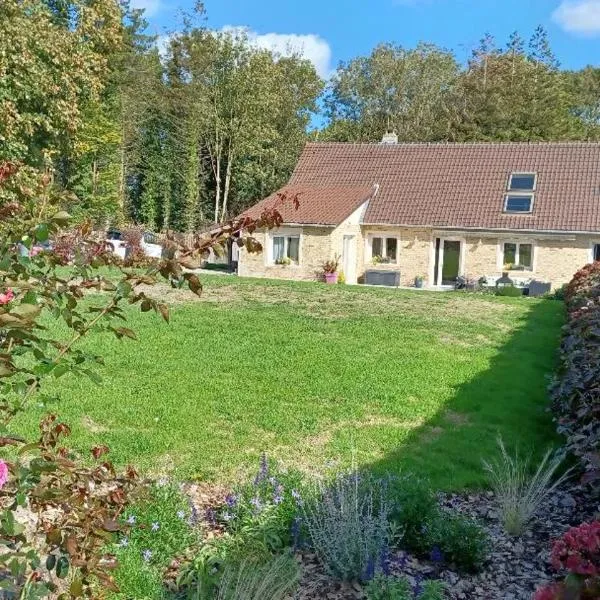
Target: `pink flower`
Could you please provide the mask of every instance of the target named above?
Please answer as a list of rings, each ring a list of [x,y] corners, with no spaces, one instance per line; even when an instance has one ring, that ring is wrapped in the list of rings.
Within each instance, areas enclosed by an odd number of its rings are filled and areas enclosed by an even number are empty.
[[[0,293],[0,305],[5,305],[12,301],[15,298],[14,293],[12,289],[8,289],[5,293]]]
[[[0,490],[7,483],[9,471],[8,470],[8,465],[2,460],[0,460]]]

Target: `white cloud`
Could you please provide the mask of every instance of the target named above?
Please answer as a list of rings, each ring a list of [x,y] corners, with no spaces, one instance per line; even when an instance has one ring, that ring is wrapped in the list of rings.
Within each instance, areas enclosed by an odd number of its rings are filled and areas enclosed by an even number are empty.
[[[136,9],[144,9],[146,16],[151,16],[155,14],[160,10],[161,6],[161,0],[131,0],[131,8]]]
[[[584,35],[595,35],[600,34],[600,0],[563,0],[553,14],[553,20],[561,26],[565,30],[572,33],[576,33]]]
[[[237,26],[225,26],[222,31],[234,34],[241,33],[246,35],[252,44],[260,48],[268,49],[282,56],[287,56],[298,54],[313,63],[319,75],[326,79],[332,75],[332,51],[327,41],[315,34],[290,34],[272,33],[260,34],[247,28]]]

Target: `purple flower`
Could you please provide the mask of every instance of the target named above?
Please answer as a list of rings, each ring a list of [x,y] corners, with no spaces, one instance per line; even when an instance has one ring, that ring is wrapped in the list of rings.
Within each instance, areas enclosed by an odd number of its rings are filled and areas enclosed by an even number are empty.
[[[250,504],[252,504],[255,508],[257,512],[260,512],[262,505],[261,501],[259,497],[254,497],[250,500]]]
[[[283,496],[276,494],[274,494],[273,498],[273,502],[276,506],[277,505],[281,504],[284,500]]]
[[[222,515],[223,520],[227,522],[229,522],[233,520],[235,518],[230,513],[226,512]]]
[[[130,515],[127,520],[127,523],[131,525],[133,525],[136,523],[136,519],[135,515]]]
[[[151,526],[151,531],[153,532],[157,532],[160,528],[160,524],[157,522],[153,522]]]
[[[142,552],[142,554],[143,560],[148,563],[152,558],[153,554],[151,550],[147,549]]]
[[[128,538],[127,537],[123,537],[119,542],[119,547],[123,548],[127,548],[129,544]]]
[[[435,563],[442,563],[444,560],[444,555],[441,550],[438,546],[434,546],[430,554],[430,560]]]
[[[168,479],[164,477],[162,478],[160,478],[157,483],[159,487],[164,487],[168,485]]]
[[[234,507],[238,504],[238,498],[235,494],[231,494],[226,497],[225,502],[229,507]]]
[[[297,491],[296,490],[292,490],[291,495],[299,506],[301,506],[303,501],[302,500],[301,494]]]

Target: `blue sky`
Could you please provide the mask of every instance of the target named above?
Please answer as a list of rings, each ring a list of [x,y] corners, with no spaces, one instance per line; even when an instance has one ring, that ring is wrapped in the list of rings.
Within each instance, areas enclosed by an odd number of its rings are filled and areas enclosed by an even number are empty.
[[[355,56],[368,53],[378,42],[389,41],[410,47],[423,40],[454,50],[459,60],[464,60],[485,32],[491,32],[502,44],[516,28],[527,38],[539,23],[549,31],[552,46],[564,68],[578,68],[589,64],[600,65],[600,0],[302,0],[206,0],[208,26],[215,29],[230,27],[246,27],[257,44],[283,51],[291,46],[313,61],[322,75],[327,76],[340,60],[348,60]],[[190,10],[194,0],[132,0],[133,6],[146,7],[152,30],[161,35],[168,31],[176,31],[180,20],[180,9]]]

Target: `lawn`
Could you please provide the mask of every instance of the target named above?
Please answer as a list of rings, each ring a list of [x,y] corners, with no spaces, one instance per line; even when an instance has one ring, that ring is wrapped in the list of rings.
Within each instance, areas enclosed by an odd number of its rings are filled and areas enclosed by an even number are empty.
[[[59,380],[54,389],[61,399],[51,408],[73,427],[72,443],[81,450],[95,443],[107,443],[117,464],[132,463],[146,473],[227,480],[254,465],[262,451],[290,466],[314,473],[338,462],[394,471],[410,469],[429,476],[435,486],[452,489],[482,485],[481,457],[495,452],[495,438],[500,432],[509,446],[539,451],[554,442],[552,422],[547,412],[546,379],[553,366],[563,314],[562,303],[548,300],[506,299],[468,294],[416,292],[303,283],[271,282],[214,275],[203,278],[207,290],[200,301],[188,293],[163,289],[159,291],[173,307],[170,325],[151,315],[129,310],[129,326],[137,332],[138,341],[120,341],[103,334],[85,342],[86,348],[105,357],[102,386],[69,376]],[[20,421],[20,428],[32,430],[46,409],[39,406]]]

